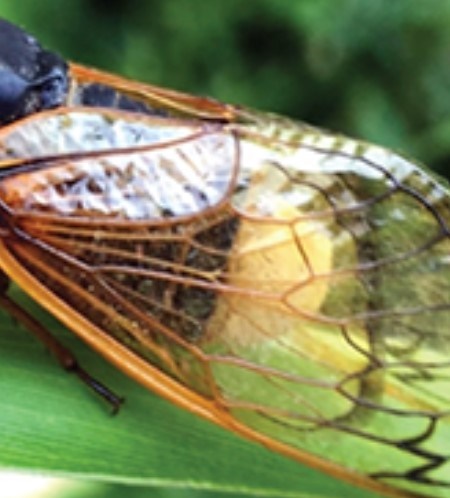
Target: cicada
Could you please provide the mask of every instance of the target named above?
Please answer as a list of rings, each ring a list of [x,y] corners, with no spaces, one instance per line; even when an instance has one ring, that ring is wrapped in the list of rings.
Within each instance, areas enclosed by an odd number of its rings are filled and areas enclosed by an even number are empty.
[[[94,349],[136,381],[193,413],[296,460],[386,496],[443,498],[450,495],[450,381],[450,190],[442,178],[389,150],[280,117],[144,84],[65,62],[18,28],[2,20],[0,27],[1,66],[0,73],[0,266],[6,283],[9,278]],[[9,297],[1,301],[23,318]]]

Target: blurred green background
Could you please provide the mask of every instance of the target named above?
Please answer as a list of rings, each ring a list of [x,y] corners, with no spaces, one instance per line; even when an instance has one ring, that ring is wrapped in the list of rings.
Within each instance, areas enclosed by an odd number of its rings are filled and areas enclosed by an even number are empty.
[[[388,146],[418,159],[444,174],[450,174],[450,2],[445,0],[270,0],[121,0],[77,0],[63,1],[3,0],[0,6],[0,15],[26,27],[47,45],[70,59],[161,85],[289,115],[314,124]]]
[[[1,0],[0,16],[19,24],[40,39],[44,45],[59,52],[66,58],[138,79],[192,93],[209,95],[221,100],[276,112],[393,148],[428,165],[443,175],[450,175],[450,0],[247,0],[65,0]],[[111,496],[112,489],[92,488],[93,496]],[[115,488],[116,492],[123,496],[122,488]],[[155,491],[149,491],[152,496],[161,496]],[[174,490],[169,496],[181,496]],[[189,496],[201,496],[197,490]],[[83,496],[91,495],[84,489]]]

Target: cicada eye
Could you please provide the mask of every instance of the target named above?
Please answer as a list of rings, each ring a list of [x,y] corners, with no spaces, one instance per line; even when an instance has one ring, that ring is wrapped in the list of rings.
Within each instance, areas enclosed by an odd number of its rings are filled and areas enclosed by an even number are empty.
[[[30,94],[34,92],[34,98],[40,110],[48,109],[60,105],[64,100],[67,90],[68,83],[66,73],[62,71],[60,67],[55,67],[50,72],[50,73],[40,80],[38,80],[31,86],[30,84]]]

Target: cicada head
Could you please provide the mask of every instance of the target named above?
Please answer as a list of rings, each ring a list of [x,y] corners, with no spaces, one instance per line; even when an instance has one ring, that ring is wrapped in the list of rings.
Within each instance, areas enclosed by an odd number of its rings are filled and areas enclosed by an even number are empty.
[[[57,55],[42,48],[37,40],[9,22],[0,19],[0,124],[4,124],[33,113],[60,105],[65,99],[68,87],[67,66],[64,60]]]

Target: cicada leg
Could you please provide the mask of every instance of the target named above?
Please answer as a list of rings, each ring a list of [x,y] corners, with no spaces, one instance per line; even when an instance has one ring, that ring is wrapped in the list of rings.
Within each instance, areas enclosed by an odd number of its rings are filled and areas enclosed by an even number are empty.
[[[10,281],[6,275],[0,272],[0,307],[20,323],[41,342],[42,342],[63,368],[68,372],[73,373],[86,385],[95,393],[105,400],[111,406],[113,415],[117,413],[124,399],[113,392],[109,388],[89,374],[86,370],[81,367],[77,359],[72,352],[68,349],[57,339],[40,323],[21,306],[8,296],[7,292],[9,288]]]

